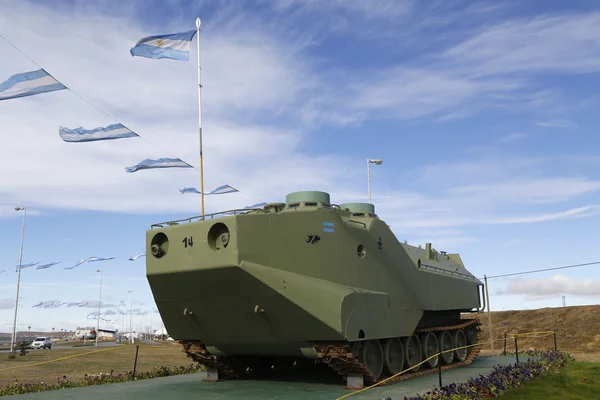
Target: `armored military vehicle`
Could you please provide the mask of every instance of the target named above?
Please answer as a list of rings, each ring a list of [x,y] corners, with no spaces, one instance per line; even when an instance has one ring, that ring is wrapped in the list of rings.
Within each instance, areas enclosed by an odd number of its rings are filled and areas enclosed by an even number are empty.
[[[372,203],[331,204],[329,193],[311,191],[290,193],[284,203],[270,203],[259,209],[244,209],[152,225],[146,234],[147,278],[160,314],[171,337],[180,341],[188,355],[196,361],[229,377],[243,377],[262,366],[291,365],[308,360],[310,364],[326,364],[341,375],[360,374],[369,382],[375,382],[414,366],[438,352],[477,343],[479,332],[479,320],[462,318],[460,313],[483,309],[482,283],[465,268],[459,255],[435,250],[428,242],[423,248],[399,241],[386,223],[378,217]],[[445,369],[466,365],[476,357],[480,345],[445,353],[396,378],[400,380],[434,371],[440,362]]]

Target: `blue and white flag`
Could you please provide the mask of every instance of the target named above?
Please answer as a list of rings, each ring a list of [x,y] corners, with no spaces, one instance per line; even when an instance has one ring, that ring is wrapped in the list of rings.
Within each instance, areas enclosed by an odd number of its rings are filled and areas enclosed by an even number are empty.
[[[0,84],[0,100],[4,100],[35,95],[59,90],[68,89],[45,71],[46,70],[41,69],[39,70],[16,74]]]
[[[17,270],[21,269],[37,265],[40,262],[32,262],[34,263],[25,264],[21,264],[16,266],[16,270],[14,271],[19,271]]]
[[[64,268],[69,270],[73,269],[82,264],[87,261],[85,260],[80,260],[77,264],[72,267],[66,267]]]
[[[114,259],[116,257],[109,257],[105,258],[101,257],[90,257],[87,261],[89,262],[102,261]]]
[[[229,193],[238,192],[238,190],[228,185],[223,185],[206,194],[205,192],[205,195],[209,195],[224,194]],[[182,194],[187,193],[203,194],[198,189],[191,187],[187,187],[185,188],[179,189],[179,190]]]
[[[166,168],[177,168],[175,167],[184,168],[192,168],[192,166],[186,163],[178,158],[159,158],[161,159],[154,160],[146,159],[136,165],[125,168],[126,172],[130,173],[145,169]]]
[[[143,257],[147,254],[145,252],[143,253],[141,253],[135,256],[129,258],[128,260],[132,261],[136,261],[139,257]]]
[[[201,194],[201,193],[198,189],[191,187],[186,187],[178,190],[182,193],[180,194],[189,193]]]
[[[57,264],[61,262],[60,261],[58,262],[52,262],[50,263],[37,266],[36,269],[45,269]]]
[[[104,127],[100,127],[89,130],[82,127],[72,129],[59,126],[59,136],[66,142],[86,142],[104,140],[110,140],[133,137],[138,137],[138,135],[127,128],[119,122],[118,124],[114,124]]]
[[[246,209],[261,208],[267,204],[267,203],[262,202],[264,203],[260,203],[244,207]]]
[[[208,193],[209,195],[218,194],[224,194],[229,193],[238,192],[238,190],[228,185],[223,185],[215,189]]]
[[[189,55],[190,44],[197,30],[191,30],[189,31],[176,33],[151,36],[145,37],[139,40],[130,50],[131,56],[139,56],[154,59],[159,59],[166,58],[184,61],[188,61]]]

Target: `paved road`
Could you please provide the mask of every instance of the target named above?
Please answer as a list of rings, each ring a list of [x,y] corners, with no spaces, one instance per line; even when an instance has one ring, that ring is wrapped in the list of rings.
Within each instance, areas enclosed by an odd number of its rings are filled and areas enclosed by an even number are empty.
[[[236,399],[253,400],[266,399],[287,400],[304,399],[335,399],[347,393],[344,387],[344,381],[336,379],[318,383],[295,380],[234,380],[211,383],[201,381],[206,377],[204,371],[199,373],[169,377],[150,379],[132,382],[109,384],[36,393],[16,396],[20,400],[71,400],[93,397],[104,400],[124,400],[129,399],[162,400],[169,398],[181,400],[213,399],[217,400]],[[382,399],[389,398],[395,400],[425,392],[438,385],[438,374],[432,374],[423,377],[383,387],[378,387],[353,395],[348,399]],[[443,373],[443,384],[465,382],[471,377],[488,374],[497,364],[510,364],[515,362],[515,357],[490,357],[481,356],[468,366]],[[520,357],[520,361],[525,361],[527,357]]]
[[[51,350],[61,350],[78,348],[81,349],[86,349],[90,348],[95,347],[95,342],[92,341],[93,345],[83,346],[79,346],[81,345],[75,347],[73,344],[69,344],[68,342],[64,342],[60,344],[53,344]],[[124,344],[112,342],[99,342],[97,347],[106,347],[119,346]],[[141,343],[148,344],[158,343],[157,342],[145,341]],[[9,351],[9,348],[4,348],[0,350],[1,351]],[[28,349],[28,351],[38,351],[40,350]],[[17,347],[17,352],[19,352],[21,348]],[[43,351],[48,351],[47,349]]]

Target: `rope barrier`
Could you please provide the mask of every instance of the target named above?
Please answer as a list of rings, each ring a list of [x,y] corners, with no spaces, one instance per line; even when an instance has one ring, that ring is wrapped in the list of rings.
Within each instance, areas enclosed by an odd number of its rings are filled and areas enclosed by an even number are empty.
[[[475,344],[463,346],[439,352],[432,356],[409,368],[387,378],[370,386],[352,392],[338,398],[335,400],[341,400],[348,397],[356,394],[361,393],[380,385],[409,371],[422,365],[428,361],[445,353],[462,349],[478,346],[482,346],[493,342],[500,341],[504,341],[505,338],[499,338],[500,339],[495,339],[485,342],[480,342]],[[556,331],[538,331],[540,332],[517,333],[509,338],[515,338],[519,336],[538,337],[546,337],[554,334]],[[544,334],[539,336],[527,336],[530,335],[534,335],[535,334]]]
[[[69,356],[63,357],[57,359],[45,361],[33,364],[28,364],[0,369],[0,372],[16,369],[37,366],[52,363],[68,359],[82,356],[101,352],[123,348],[120,346],[114,346],[116,347],[111,347],[104,349],[87,352]]]

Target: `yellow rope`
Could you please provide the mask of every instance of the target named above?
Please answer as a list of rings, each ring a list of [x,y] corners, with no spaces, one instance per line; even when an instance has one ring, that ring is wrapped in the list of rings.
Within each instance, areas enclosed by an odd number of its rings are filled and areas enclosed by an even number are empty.
[[[82,356],[101,352],[106,351],[122,348],[121,346],[114,346],[116,347],[111,347],[104,349],[87,352],[69,356],[63,357],[56,359],[41,362],[33,364],[28,364],[17,366],[0,369],[0,372],[16,369],[37,366],[46,364],[60,361],[68,359]]]
[[[412,367],[402,371],[385,379],[370,386],[352,392],[338,398],[335,400],[340,400],[348,397],[365,391],[371,389],[384,383],[411,370],[444,353],[470,347],[479,346],[492,343],[492,342],[501,341],[505,340],[505,338],[501,338],[485,342],[482,342],[470,345],[458,347],[453,349],[446,350],[438,353],[417,364]],[[555,331],[541,331],[539,332],[532,332],[520,334],[513,334],[512,338],[519,336],[525,336],[537,334],[545,334],[540,336],[528,336],[531,337],[545,337],[554,334]]]

